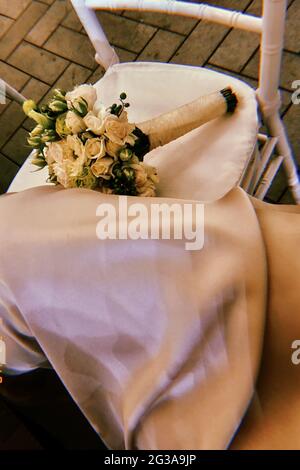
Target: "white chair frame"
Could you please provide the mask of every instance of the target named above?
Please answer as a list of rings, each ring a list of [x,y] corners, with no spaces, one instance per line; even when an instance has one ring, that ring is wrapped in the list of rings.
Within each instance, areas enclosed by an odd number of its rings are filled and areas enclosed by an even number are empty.
[[[269,136],[258,134],[258,140],[263,143],[260,152],[257,147],[257,158],[252,160],[252,165],[243,186],[249,193],[260,199],[264,198],[282,163],[286,171],[288,185],[296,202],[300,204],[300,187],[296,164],[294,160],[286,131],[279,113],[280,103],[279,85],[287,3],[287,0],[263,0],[263,17],[256,17],[240,12],[227,10],[204,4],[189,3],[173,0],[71,0],[75,10],[96,51],[95,60],[107,70],[111,66],[119,62],[119,58],[107,38],[101,26],[94,10],[107,10],[111,11],[125,10],[149,11],[184,16],[209,21],[225,25],[229,27],[246,30],[260,35],[260,61],[259,84],[256,92],[264,123]]]

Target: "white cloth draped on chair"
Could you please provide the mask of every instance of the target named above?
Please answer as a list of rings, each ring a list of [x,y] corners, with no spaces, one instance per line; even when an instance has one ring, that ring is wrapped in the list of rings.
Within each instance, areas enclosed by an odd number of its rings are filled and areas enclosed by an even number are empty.
[[[41,187],[0,197],[0,218],[3,222],[0,232],[0,316],[3,320],[0,328],[7,347],[6,373],[18,373],[51,364],[80,408],[95,429],[111,448],[188,449],[222,449],[228,446],[251,400],[261,352],[266,298],[266,268],[263,242],[253,207],[242,189],[235,189],[223,198],[205,206],[205,241],[203,250],[187,251],[183,240],[99,240],[96,236],[96,209],[100,203],[111,203],[118,211],[118,197],[104,195],[88,190]],[[156,198],[155,202],[184,204],[187,200]],[[139,199],[149,208],[153,198]],[[128,204],[136,203],[138,198],[128,198]]]
[[[207,69],[170,64],[148,63],[127,63],[112,66],[100,81],[95,85],[100,99],[108,106],[115,102],[121,92],[126,91],[131,106],[128,111],[130,120],[139,123],[192,101],[200,96],[222,89],[229,85],[238,94],[239,103],[235,113],[214,120],[170,143],[154,150],[145,157],[145,161],[157,167],[160,178],[159,195],[165,197],[177,197],[185,199],[214,200],[222,196],[240,183],[255,146],[258,128],[256,99],[254,90],[240,80]],[[37,172],[29,158],[24,164],[10,187],[10,191],[17,191],[45,184],[47,177],[47,169]]]

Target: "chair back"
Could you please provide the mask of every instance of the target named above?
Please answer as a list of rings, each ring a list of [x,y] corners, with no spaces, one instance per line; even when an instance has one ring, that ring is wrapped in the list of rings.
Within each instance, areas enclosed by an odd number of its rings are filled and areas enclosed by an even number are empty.
[[[280,104],[280,97],[278,92],[282,52],[284,37],[285,19],[287,4],[287,0],[263,0],[263,17],[257,17],[243,12],[230,10],[201,3],[171,0],[71,0],[74,7],[88,35],[96,50],[96,60],[106,69],[118,62],[118,56],[110,45],[100,25],[94,10],[114,11],[121,10],[132,10],[148,12],[156,12],[183,16],[225,25],[231,28],[242,29],[260,35],[260,59],[259,82],[257,94],[261,106],[265,114],[276,112]]]
[[[259,184],[253,194],[262,199],[266,194],[282,163],[285,169],[288,185],[297,203],[300,203],[300,184],[296,164],[294,160],[286,131],[279,113],[281,101],[279,89],[282,53],[283,48],[287,0],[263,0],[263,11],[261,17],[250,15],[244,12],[231,10],[197,2],[176,0],[71,0],[74,7],[88,35],[96,50],[96,60],[106,69],[119,61],[116,53],[109,43],[96,15],[95,10],[112,11],[123,10],[132,10],[148,12],[156,12],[183,16],[225,25],[231,28],[241,29],[260,35],[260,54],[258,87],[256,93],[264,123],[271,141],[267,138],[264,143],[256,180],[260,179]],[[273,158],[273,150],[276,151],[277,157]]]

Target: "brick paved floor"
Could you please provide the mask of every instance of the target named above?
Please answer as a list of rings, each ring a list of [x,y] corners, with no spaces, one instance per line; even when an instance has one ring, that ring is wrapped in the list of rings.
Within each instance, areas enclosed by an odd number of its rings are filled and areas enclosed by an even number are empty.
[[[69,0],[0,0],[0,76],[25,95],[34,99],[38,102],[46,99],[54,87],[69,88],[84,81],[95,82],[103,75],[103,71],[94,59],[94,51],[73,10]],[[118,14],[101,12],[99,17],[111,43],[116,47],[122,61],[160,61],[184,64],[200,65],[232,74],[241,78],[253,86],[257,85],[258,55],[258,38],[253,34],[195,20],[150,13],[122,12]],[[281,111],[290,137],[294,152],[300,162],[300,140],[298,134],[298,124],[300,117],[300,106],[291,105],[291,82],[300,78],[300,0],[290,0],[289,4],[281,83],[283,103]],[[19,105],[9,101],[5,105],[0,105],[0,192],[5,192],[10,182],[29,153],[25,138],[27,131],[33,124],[25,118]],[[233,9],[243,9],[252,14],[261,15],[261,0],[216,0],[209,3]],[[269,200],[282,203],[292,202],[287,188],[285,175],[280,171],[268,196]]]

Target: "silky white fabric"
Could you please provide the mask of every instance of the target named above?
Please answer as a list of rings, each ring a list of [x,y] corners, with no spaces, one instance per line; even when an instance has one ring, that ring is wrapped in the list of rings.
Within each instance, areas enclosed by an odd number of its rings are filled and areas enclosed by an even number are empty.
[[[51,364],[91,424],[111,448],[176,448],[222,449],[228,446],[251,399],[260,358],[265,312],[265,290],[266,284],[264,247],[254,211],[246,195],[238,188],[221,198],[226,191],[236,185],[252,151],[256,136],[256,104],[253,91],[245,85],[228,77],[198,68],[155,64],[125,64],[111,68],[97,86],[98,94],[108,105],[125,89],[131,103],[132,120],[141,121],[185,103],[200,95],[231,84],[235,90],[243,90],[244,98],[235,117],[226,117],[196,130],[148,155],[147,159],[157,166],[161,177],[160,194],[183,199],[154,199],[154,203],[183,204],[188,199],[219,200],[205,206],[205,246],[201,251],[186,251],[183,240],[97,240],[96,235],[96,209],[99,204],[108,202],[117,207],[118,197],[85,190],[65,190],[51,186],[0,196],[0,220],[5,221],[0,227],[0,316],[3,320],[1,331],[7,346],[6,373],[18,373]],[[26,178],[20,171],[10,189],[17,191],[26,187]],[[41,173],[30,174],[32,186],[34,177],[40,178]],[[240,131],[230,128],[235,119]],[[153,199],[140,200],[149,206]],[[129,198],[131,203],[137,202],[137,198]],[[160,86],[160,95],[153,92]]]
[[[185,248],[185,240],[99,240],[96,236],[96,210],[99,204],[109,203],[118,210],[118,198],[83,189],[66,190],[55,187],[41,187],[0,197],[0,315],[3,320],[0,332],[7,346],[7,362],[4,373],[17,373],[51,364],[91,424],[111,448],[189,449],[223,449],[227,447],[242,418],[252,396],[261,353],[265,313],[266,281],[264,246],[256,216],[248,197],[241,189],[235,189],[223,198],[205,206],[205,241],[203,249],[189,252]],[[149,209],[152,203],[178,204],[182,207],[186,201],[170,199],[129,197],[128,204],[142,202]],[[127,219],[118,220],[119,229],[123,227]]]
[[[249,86],[235,78],[203,68],[159,63],[126,63],[112,66],[96,85],[99,98],[108,106],[117,100],[121,92],[126,91],[131,106],[128,111],[130,120],[138,123],[185,104],[201,96],[230,85],[238,95],[240,102],[233,116],[228,115],[210,122],[174,141],[149,153],[144,160],[158,168],[160,179],[158,195],[165,197],[176,197],[185,199],[214,200],[222,196],[239,183],[254,149],[258,126],[255,93]],[[17,191],[46,184],[47,170],[35,173],[36,168],[27,160],[11,184],[9,191]]]

